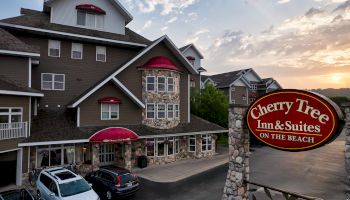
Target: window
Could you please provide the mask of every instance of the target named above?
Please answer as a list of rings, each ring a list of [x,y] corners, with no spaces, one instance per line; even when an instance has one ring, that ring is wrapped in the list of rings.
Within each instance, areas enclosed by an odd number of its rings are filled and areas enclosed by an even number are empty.
[[[106,47],[98,46],[96,48],[96,61],[102,62],[106,62]]]
[[[196,150],[196,136],[189,136],[188,145],[189,149],[187,150],[190,152],[195,152]]]
[[[54,40],[49,40],[48,47],[49,45],[49,49],[48,56],[53,57],[60,57],[60,45],[61,45],[60,41]]]
[[[174,139],[173,137],[169,137],[168,139],[167,137],[167,155],[174,155]]]
[[[174,117],[174,105],[172,104],[168,104],[167,107],[167,118],[169,119],[173,119]]]
[[[146,91],[155,91],[156,87],[155,89],[155,82],[156,78],[153,76],[147,76],[146,79]]]
[[[59,165],[74,164],[75,162],[75,149],[74,145],[51,145],[49,146],[39,146],[37,150],[36,158],[38,167],[61,166]]]
[[[157,141],[157,156],[160,157],[164,157],[165,155],[165,139],[163,138],[158,138]]]
[[[61,91],[65,90],[65,76],[66,75],[62,74],[43,73],[41,75],[41,89],[44,90],[61,90]]]
[[[166,105],[164,104],[158,104],[157,107],[157,118],[160,119],[164,119],[166,118],[166,114],[165,109],[166,111]]]
[[[211,151],[212,149],[212,139],[211,135],[205,134],[206,135],[201,135],[202,143],[202,151]]]
[[[251,90],[257,90],[257,85],[255,84],[251,84]]]
[[[23,109],[21,108],[0,108],[0,124],[3,123],[11,123],[22,122],[22,117]]]
[[[195,64],[195,59],[193,59],[189,60],[189,61],[193,67]]]
[[[167,91],[170,92],[174,92],[174,87],[175,83],[174,82],[174,78],[172,77],[168,77],[167,80]]]
[[[195,87],[196,83],[195,85],[195,81],[190,81],[190,87]]]
[[[51,178],[50,178],[46,175],[45,174],[41,174],[40,177],[40,181],[45,187],[49,189],[50,184],[53,182]]]
[[[101,120],[118,120],[119,118],[119,104],[101,104]]]
[[[146,146],[145,144],[146,148],[146,155],[150,157],[153,157],[155,154],[155,139],[147,139],[146,142]]]
[[[148,116],[145,116],[149,119],[154,119],[155,117],[155,104],[147,104],[146,109],[146,115]]]
[[[173,106],[175,106],[175,118],[178,119],[180,118],[180,109],[178,104]]]
[[[108,164],[114,162],[115,156],[114,145],[112,144],[100,144],[99,147],[99,160],[101,164]]]
[[[244,96],[242,96],[242,98],[245,102],[247,99],[247,98],[244,94]]]
[[[58,189],[56,183],[53,181],[51,181],[51,182],[48,189],[53,193],[56,195],[54,196],[58,196]]]
[[[71,58],[74,59],[82,59],[83,51],[83,45],[78,43],[72,43]]]
[[[94,14],[83,11],[77,11],[77,25],[81,26],[85,26],[90,28],[103,29],[104,27],[104,15],[102,15]]]
[[[159,76],[161,77],[157,77],[157,91],[160,92],[165,92],[166,88],[165,86],[166,84],[166,78],[164,77]]]

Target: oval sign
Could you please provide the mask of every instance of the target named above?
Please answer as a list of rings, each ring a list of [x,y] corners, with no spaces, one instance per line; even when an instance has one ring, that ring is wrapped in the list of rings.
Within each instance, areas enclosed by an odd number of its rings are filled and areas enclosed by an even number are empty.
[[[259,98],[254,102],[250,106],[247,113],[246,120],[250,132],[259,140],[271,147],[286,151],[303,151],[317,148],[331,141],[339,132],[341,114],[336,110],[340,111],[338,107],[334,106],[329,99],[317,94],[300,90],[279,90],[265,95]]]

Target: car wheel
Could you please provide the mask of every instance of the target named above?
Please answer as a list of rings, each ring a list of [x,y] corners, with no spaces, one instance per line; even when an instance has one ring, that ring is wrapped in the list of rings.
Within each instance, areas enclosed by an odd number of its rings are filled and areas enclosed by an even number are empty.
[[[111,200],[112,198],[112,193],[109,191],[107,191],[106,194],[106,199]]]

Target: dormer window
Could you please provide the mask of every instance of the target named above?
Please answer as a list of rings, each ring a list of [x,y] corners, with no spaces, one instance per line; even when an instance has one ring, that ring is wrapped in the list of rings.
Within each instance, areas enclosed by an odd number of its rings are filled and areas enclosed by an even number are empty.
[[[257,84],[251,84],[251,90],[257,90]]]
[[[90,28],[103,29],[104,27],[104,17],[106,13],[105,11],[98,7],[94,5],[86,4],[82,4],[84,5],[80,5],[76,6],[77,12],[77,25],[81,26],[85,26]]]

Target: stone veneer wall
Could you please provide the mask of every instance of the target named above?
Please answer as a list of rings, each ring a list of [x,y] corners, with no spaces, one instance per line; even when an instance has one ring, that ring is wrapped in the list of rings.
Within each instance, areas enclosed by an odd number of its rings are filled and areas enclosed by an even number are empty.
[[[215,142],[217,138],[216,134],[211,136],[213,137],[212,144],[212,151],[202,152],[201,149],[201,136],[197,134],[196,139],[197,143],[196,144],[196,152],[189,152],[188,149],[188,140],[189,136],[180,136],[179,139],[179,143],[180,149],[178,154],[170,155],[172,156],[159,157],[153,156],[155,157],[148,157],[148,164],[151,165],[160,165],[174,162],[178,160],[191,159],[210,158],[215,155],[216,151],[215,150]],[[137,166],[137,157],[139,156],[146,155],[146,150],[145,143],[146,145],[146,140],[139,140],[135,142],[133,142],[133,150],[132,155],[133,153],[134,157],[131,162],[133,167]]]
[[[249,180],[249,136],[248,131],[244,129],[244,119],[245,113],[247,108],[243,106],[234,105],[229,108],[229,168],[224,189],[222,200],[248,200],[248,189],[247,185],[243,180]]]
[[[148,103],[156,103],[154,104],[162,103],[169,104],[167,103],[174,104],[180,104],[180,76],[179,72],[166,70],[160,70],[156,69],[154,70],[144,70],[142,73],[142,94],[143,102]],[[174,88],[174,92],[169,93],[165,92],[157,93],[159,92],[146,92],[146,76],[154,76],[157,78],[158,76],[173,77],[175,84]],[[143,109],[142,116],[142,123],[146,125],[154,128],[163,129],[168,129],[176,127],[180,123],[180,119],[170,119],[172,120],[164,119],[146,119],[146,109]],[[157,84],[154,86],[157,87]]]

